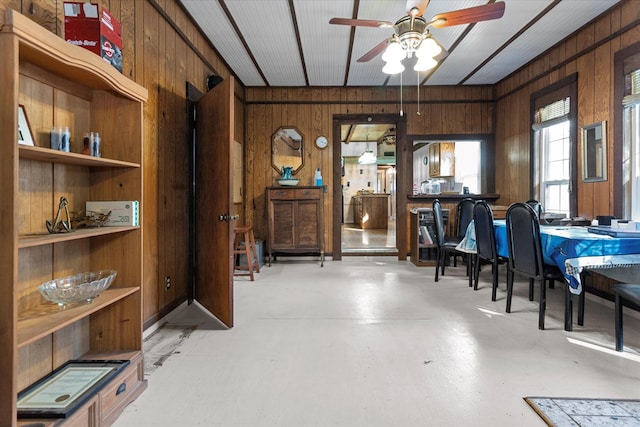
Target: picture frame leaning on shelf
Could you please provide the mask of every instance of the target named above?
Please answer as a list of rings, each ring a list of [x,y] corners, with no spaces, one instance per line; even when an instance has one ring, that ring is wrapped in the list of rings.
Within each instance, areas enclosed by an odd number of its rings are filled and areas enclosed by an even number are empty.
[[[35,146],[35,143],[24,105],[20,104],[18,107],[18,144],[22,145]]]

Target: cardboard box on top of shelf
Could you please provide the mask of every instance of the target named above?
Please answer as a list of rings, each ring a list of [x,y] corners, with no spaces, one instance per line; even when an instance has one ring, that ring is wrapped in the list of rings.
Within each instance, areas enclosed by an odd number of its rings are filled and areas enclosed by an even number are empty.
[[[122,73],[122,39],[121,24],[104,8],[100,11],[99,5],[87,2],[64,2],[65,30],[65,40],[69,43],[79,46],[96,53]]]

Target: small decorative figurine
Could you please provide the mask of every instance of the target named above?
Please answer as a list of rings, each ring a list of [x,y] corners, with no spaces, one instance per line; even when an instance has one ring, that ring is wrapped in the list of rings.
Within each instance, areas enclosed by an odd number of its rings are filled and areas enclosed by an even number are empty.
[[[68,201],[63,195],[60,199],[59,207],[57,214],[53,223],[46,219],[46,226],[50,234],[59,233],[63,233],[72,231],[71,221],[68,206]],[[63,210],[65,211],[66,217],[66,221],[60,219]]]

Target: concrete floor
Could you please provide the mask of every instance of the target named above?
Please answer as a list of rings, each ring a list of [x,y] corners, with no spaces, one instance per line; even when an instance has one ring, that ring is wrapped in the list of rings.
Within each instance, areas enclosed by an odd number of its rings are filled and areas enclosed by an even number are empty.
[[[629,309],[625,318],[625,353],[614,352],[613,303],[588,296],[586,304],[585,326],[566,333],[563,329],[563,288],[549,289],[545,331],[537,329],[537,302],[528,302],[526,283],[516,284],[511,314],[505,314],[505,276],[502,270],[498,301],[490,302],[490,269],[481,272],[481,289],[475,292],[467,286],[464,265],[449,269],[437,284],[433,282],[434,267],[420,267],[388,257],[348,257],[340,261],[326,261],[322,269],[316,260],[280,260],[258,273],[254,282],[239,277],[235,283],[235,327],[227,331],[195,305],[181,307],[169,317],[171,328],[197,326],[148,378],[148,389],[127,408],[114,427],[171,426],[401,426],[543,426],[547,424],[522,400],[527,396],[610,398],[640,398],[640,317]]]

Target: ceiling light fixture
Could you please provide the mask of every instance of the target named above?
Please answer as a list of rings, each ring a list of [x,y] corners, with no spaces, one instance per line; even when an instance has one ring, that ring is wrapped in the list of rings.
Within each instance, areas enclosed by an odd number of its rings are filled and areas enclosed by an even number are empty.
[[[437,61],[433,58],[442,52],[442,48],[431,35],[428,29],[428,26],[440,21],[439,19],[428,23],[423,17],[419,15],[420,9],[413,7],[408,15],[397,21],[394,25],[395,34],[390,38],[382,58],[386,63],[382,70],[387,74],[398,74],[405,70],[401,62],[406,58],[411,58],[415,55],[418,59],[414,67],[414,71],[425,71],[437,66]]]
[[[434,39],[429,32],[423,33],[409,31],[399,36],[395,34],[392,36],[382,57],[385,64],[382,71],[387,74],[397,74],[402,72],[405,68],[402,62],[405,58],[411,58],[415,55],[417,60],[413,68],[416,71],[426,71],[435,67],[438,64],[434,57],[438,55],[442,52],[442,48]]]
[[[358,163],[362,165],[374,164],[377,162],[377,158],[373,151],[368,149],[368,138],[369,134],[367,134],[366,137],[366,145],[365,150],[358,159]]]

